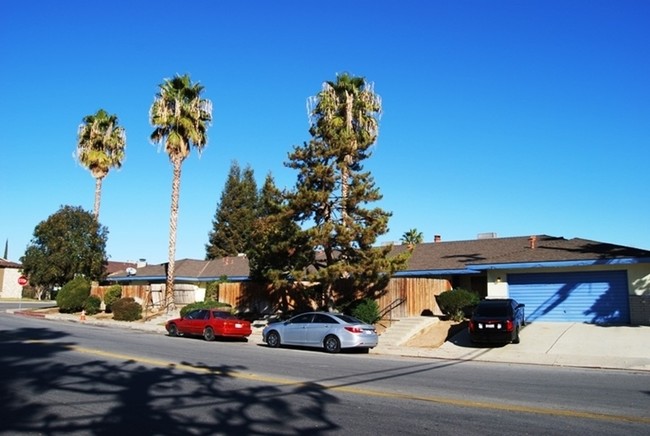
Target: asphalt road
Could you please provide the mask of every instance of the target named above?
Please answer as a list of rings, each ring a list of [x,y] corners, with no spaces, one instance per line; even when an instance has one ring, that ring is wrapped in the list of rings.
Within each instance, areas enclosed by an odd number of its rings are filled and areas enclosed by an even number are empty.
[[[514,432],[524,434],[648,434],[650,430],[650,378],[646,372],[577,369],[404,358],[350,353],[331,355],[318,351],[269,348],[244,342],[229,341],[208,343],[200,339],[172,338],[159,334],[23,317],[0,312],[0,380],[1,386],[0,435],[33,434],[107,434],[185,435],[190,434],[414,434],[501,434]]]

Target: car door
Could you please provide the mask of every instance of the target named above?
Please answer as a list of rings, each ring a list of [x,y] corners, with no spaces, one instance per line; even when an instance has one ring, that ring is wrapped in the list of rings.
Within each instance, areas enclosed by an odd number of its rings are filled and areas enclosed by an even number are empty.
[[[193,311],[188,314],[188,319],[187,323],[188,333],[192,335],[202,335],[205,326],[209,317],[209,311],[204,309]]]
[[[306,335],[306,330],[312,320],[313,314],[303,314],[295,317],[288,321],[283,327],[282,343],[289,345],[296,345],[301,346],[305,345]]]
[[[338,323],[327,314],[314,314],[314,316],[311,323],[306,326],[305,331],[305,345],[310,346],[319,347],[323,346],[323,341],[327,333],[329,333]]]

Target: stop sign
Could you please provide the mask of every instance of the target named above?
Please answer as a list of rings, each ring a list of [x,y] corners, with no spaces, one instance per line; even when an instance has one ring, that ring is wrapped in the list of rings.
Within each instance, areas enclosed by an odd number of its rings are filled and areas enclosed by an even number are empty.
[[[24,286],[27,285],[28,281],[28,279],[24,276],[20,276],[18,279],[18,283],[20,286]]]

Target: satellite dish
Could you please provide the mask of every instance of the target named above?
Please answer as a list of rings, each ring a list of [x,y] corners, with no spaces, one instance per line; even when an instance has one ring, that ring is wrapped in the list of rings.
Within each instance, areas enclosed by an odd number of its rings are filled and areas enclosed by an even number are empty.
[[[126,272],[127,276],[131,276],[136,275],[137,271],[136,269],[132,267],[128,267],[126,270]]]

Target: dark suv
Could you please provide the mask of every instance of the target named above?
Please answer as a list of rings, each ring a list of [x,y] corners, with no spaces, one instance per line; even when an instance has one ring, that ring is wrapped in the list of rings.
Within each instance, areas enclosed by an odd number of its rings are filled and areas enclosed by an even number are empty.
[[[470,338],[473,343],[481,342],[504,343],[520,343],[519,334],[520,330],[525,324],[524,304],[519,303],[513,299],[485,299],[479,303],[475,309],[469,322],[469,332]]]

